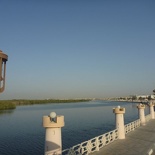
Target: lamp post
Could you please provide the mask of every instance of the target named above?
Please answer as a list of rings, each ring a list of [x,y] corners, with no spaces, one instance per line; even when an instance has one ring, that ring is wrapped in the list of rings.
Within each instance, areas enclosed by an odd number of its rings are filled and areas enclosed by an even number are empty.
[[[8,56],[5,54],[0,50],[0,93],[2,93],[4,91],[5,87],[5,81],[6,67],[6,61],[8,60]]]

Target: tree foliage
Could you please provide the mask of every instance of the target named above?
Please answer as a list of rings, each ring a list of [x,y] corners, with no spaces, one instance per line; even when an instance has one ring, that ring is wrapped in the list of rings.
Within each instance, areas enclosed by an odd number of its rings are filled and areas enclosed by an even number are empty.
[[[137,100],[137,96],[135,95],[133,95],[132,98],[132,100]]]

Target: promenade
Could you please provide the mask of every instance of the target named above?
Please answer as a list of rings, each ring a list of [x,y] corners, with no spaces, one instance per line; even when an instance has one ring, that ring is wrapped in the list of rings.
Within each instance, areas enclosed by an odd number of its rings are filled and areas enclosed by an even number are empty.
[[[106,146],[105,146],[101,149],[100,150],[90,154],[91,155],[155,155],[155,119],[148,121],[145,126],[141,126],[137,128],[133,131],[127,134],[126,133],[126,138],[122,140],[119,139]]]

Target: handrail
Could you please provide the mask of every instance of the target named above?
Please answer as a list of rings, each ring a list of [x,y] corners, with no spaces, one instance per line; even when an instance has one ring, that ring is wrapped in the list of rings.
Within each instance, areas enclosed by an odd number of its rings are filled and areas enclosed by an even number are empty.
[[[125,134],[126,134],[130,132],[135,130],[136,128],[140,126],[140,119],[139,119],[135,121],[125,125]]]
[[[116,128],[115,130],[108,132],[104,134],[91,139],[87,141],[83,142],[80,144],[78,144],[68,149],[63,150],[62,153],[64,155],[88,155],[90,153],[94,153],[92,152],[98,151],[103,147],[113,142],[113,141],[118,139],[118,131]]]

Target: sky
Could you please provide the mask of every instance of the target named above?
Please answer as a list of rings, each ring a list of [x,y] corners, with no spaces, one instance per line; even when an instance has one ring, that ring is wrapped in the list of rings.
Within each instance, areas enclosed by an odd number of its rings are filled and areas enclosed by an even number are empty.
[[[6,87],[4,92],[0,95],[0,99],[39,99],[58,98],[62,99],[67,98],[101,98],[148,94],[152,94],[152,90],[155,89],[155,0],[117,0],[68,0],[62,1],[46,0],[0,0],[0,49],[8,55],[6,78]]]

